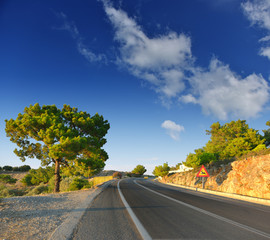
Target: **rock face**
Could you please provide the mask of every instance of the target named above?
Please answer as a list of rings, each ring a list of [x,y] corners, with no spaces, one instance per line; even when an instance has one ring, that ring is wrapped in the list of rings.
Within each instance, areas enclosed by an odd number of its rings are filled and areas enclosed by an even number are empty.
[[[226,165],[221,165],[219,168],[215,167],[208,169],[207,170],[210,176],[207,180],[205,184],[206,189],[238,194],[255,197],[270,199],[270,154],[255,157],[251,157],[244,160],[235,161]],[[176,173],[172,175],[164,177],[161,181],[194,187],[202,188],[202,178],[195,178],[198,171],[192,170],[192,171],[180,173]]]

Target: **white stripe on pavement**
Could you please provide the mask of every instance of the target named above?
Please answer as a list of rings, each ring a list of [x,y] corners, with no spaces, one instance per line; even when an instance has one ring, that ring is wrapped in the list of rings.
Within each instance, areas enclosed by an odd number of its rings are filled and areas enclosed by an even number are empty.
[[[135,183],[143,188],[156,194],[166,198],[173,201],[190,208],[205,214],[220,220],[231,224],[246,230],[256,234],[260,235],[269,239],[270,239],[270,234],[269,234],[253,228],[239,223],[226,218],[220,216],[207,211],[191,205],[178,200],[165,195],[148,188],[140,184],[135,180],[134,181]]]
[[[122,193],[119,185],[122,180],[120,180],[117,185],[118,190],[120,195],[120,197],[130,216],[139,232],[143,239],[144,240],[152,240],[152,239],[146,230],[136,216],[127,202]]]

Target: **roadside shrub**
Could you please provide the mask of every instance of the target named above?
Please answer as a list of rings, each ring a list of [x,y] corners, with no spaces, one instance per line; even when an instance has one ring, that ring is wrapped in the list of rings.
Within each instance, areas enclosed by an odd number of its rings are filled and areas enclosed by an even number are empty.
[[[121,179],[122,177],[122,173],[118,172],[114,172],[113,174],[113,178],[116,178]]]
[[[4,170],[3,169],[0,165],[0,171]]]
[[[9,190],[8,187],[4,186],[5,185],[0,185],[0,198],[9,197],[15,196],[13,195],[12,194]]]
[[[14,167],[10,166],[7,165],[3,167],[3,170],[6,171],[12,171],[14,169],[12,168]]]
[[[74,178],[69,187],[68,190],[71,191],[79,190],[83,188],[88,188],[88,187],[90,188],[91,187],[88,181],[88,180],[77,177],[75,178]]]
[[[49,191],[49,189],[47,185],[48,184],[40,183],[41,184],[37,186],[30,191],[29,191],[27,195],[29,196],[34,195],[38,195],[42,193],[48,193]]]
[[[54,174],[54,170],[53,167],[48,167],[44,168],[40,167],[39,169],[31,169],[27,175],[21,180],[22,183],[27,186],[38,185],[43,182],[44,183],[48,183],[51,178]]]
[[[90,188],[93,186],[93,182],[89,183],[88,180],[82,178],[82,177],[73,176],[71,177],[66,177],[61,180],[60,185],[60,191],[62,192],[78,190],[86,188]],[[48,191],[53,193],[55,180],[53,176],[49,181],[48,186]],[[78,179],[80,180],[77,180]]]
[[[24,176],[25,177],[21,179],[21,182],[24,184],[22,185],[28,186],[32,186],[33,185],[31,181],[32,177],[31,174],[28,174]]]
[[[12,183],[10,184],[16,183],[17,179],[11,177],[10,175],[6,174],[1,174],[0,177],[0,182],[5,183]]]
[[[25,190],[23,189],[14,189],[9,187],[2,184],[0,184],[0,198],[12,197],[17,196],[23,196],[25,194]]]

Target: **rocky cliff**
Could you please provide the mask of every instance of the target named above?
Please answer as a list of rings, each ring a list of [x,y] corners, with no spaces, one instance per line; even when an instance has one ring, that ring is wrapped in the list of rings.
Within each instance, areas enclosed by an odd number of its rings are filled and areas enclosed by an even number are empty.
[[[259,156],[246,158],[245,160],[240,160],[230,163],[222,165],[219,167],[211,167],[206,168],[210,176],[207,179],[205,183],[205,189],[239,194],[249,196],[270,199],[270,154]],[[192,171],[180,173],[176,173],[165,177],[161,180],[164,182],[173,183],[193,187],[202,188],[202,178],[196,178],[197,170],[192,170]]]

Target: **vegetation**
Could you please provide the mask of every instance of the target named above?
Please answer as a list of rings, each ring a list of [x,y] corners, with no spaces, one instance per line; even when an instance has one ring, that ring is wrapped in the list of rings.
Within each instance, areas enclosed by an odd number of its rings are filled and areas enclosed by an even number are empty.
[[[122,173],[120,172],[114,172],[113,174],[113,178],[117,178],[121,179],[122,177]]]
[[[23,114],[19,113],[17,119],[6,120],[6,132],[11,141],[17,144],[20,149],[15,149],[15,153],[24,162],[26,157],[39,159],[44,166],[48,165],[53,162],[55,166],[55,184],[54,191],[59,193],[60,181],[60,167],[63,166],[86,169],[90,171],[94,172],[103,168],[108,157],[106,152],[102,148],[106,141],[105,136],[110,127],[108,121],[103,119],[103,116],[97,114],[91,117],[88,113],[80,111],[76,108],[72,108],[68,105],[64,105],[62,110],[58,109],[55,105],[45,105],[41,107],[37,104],[25,108]]]
[[[113,176],[101,176],[97,177],[94,177],[92,180],[93,186],[99,185],[104,183],[105,182],[106,182],[113,179]]]
[[[6,171],[10,171],[23,172],[27,172],[32,168],[28,165],[24,165],[19,167],[14,167],[6,165],[7,166],[0,167],[0,172],[1,170]]]
[[[54,173],[54,167],[51,167],[49,166],[45,168],[40,167],[39,169],[31,169],[27,175],[21,180],[22,183],[27,186],[38,185],[41,183],[48,183],[51,178],[53,177]]]
[[[5,174],[0,174],[0,182],[3,183],[10,183],[11,184],[16,183],[17,179],[13,178],[9,175]]]
[[[153,172],[153,173],[156,177],[160,177],[158,176],[162,177],[166,176],[169,172],[170,170],[170,166],[169,168],[168,163],[164,163],[163,165],[156,166]]]
[[[3,167],[3,170],[6,171],[12,171],[14,169],[12,168],[14,167],[10,166],[7,165]]]
[[[141,176],[147,171],[143,165],[137,165],[132,171],[132,173],[138,176]]]
[[[267,140],[257,132],[259,131],[253,129],[249,127],[245,120],[239,120],[237,121],[232,121],[223,125],[218,122],[211,125],[210,130],[206,130],[206,133],[211,136],[207,144],[202,148],[195,150],[195,153],[190,153],[187,157],[186,161],[184,164],[189,167],[195,167],[203,164],[212,163],[218,161],[223,161],[227,159],[230,159],[244,155],[252,151],[260,151],[266,149],[266,145],[263,143]]]
[[[265,142],[265,144],[267,147],[270,146],[270,129],[266,129],[268,130],[263,130],[264,134]],[[270,127],[270,121],[268,121],[267,120],[266,125]]]

